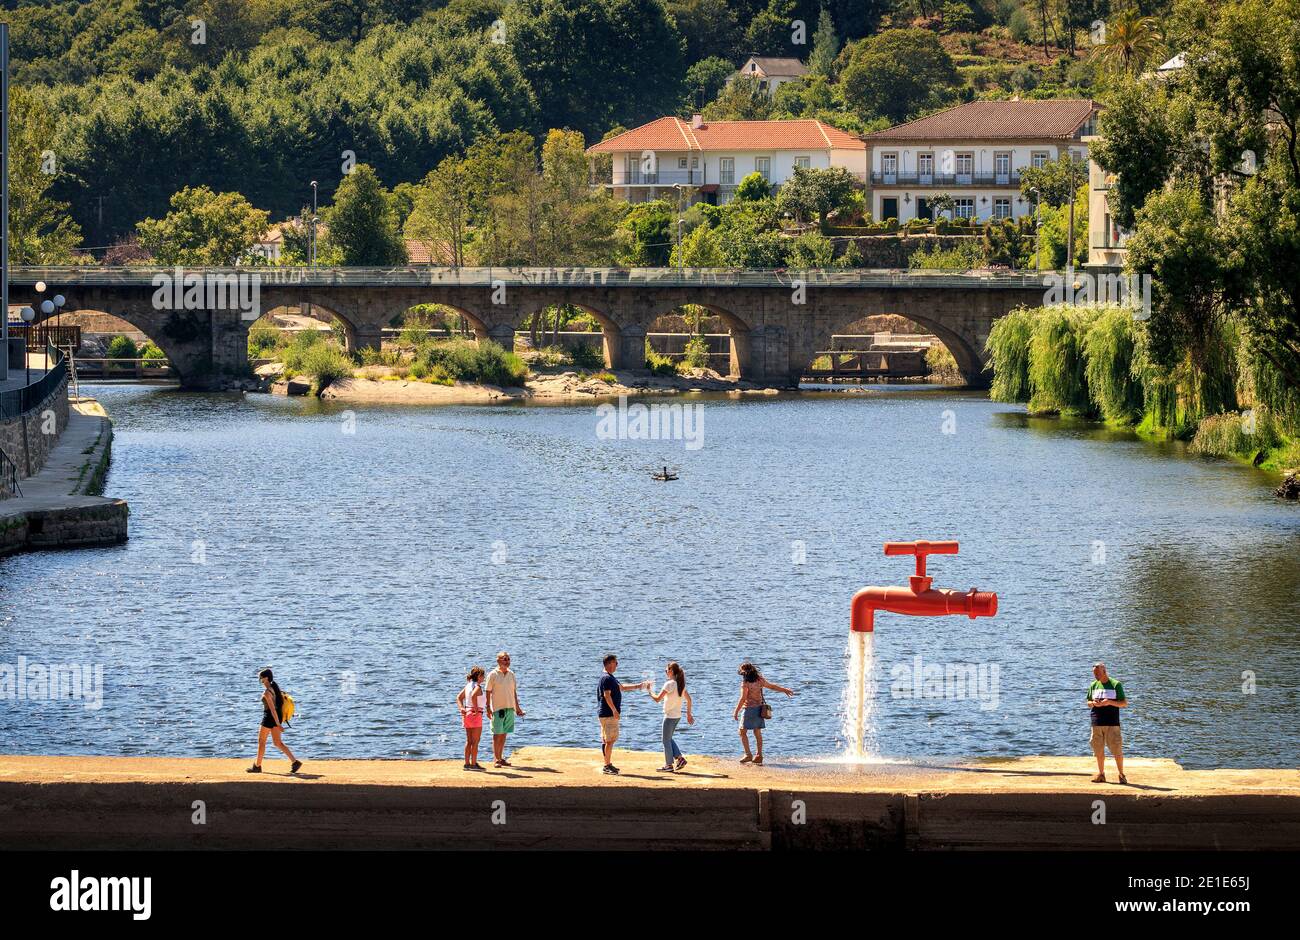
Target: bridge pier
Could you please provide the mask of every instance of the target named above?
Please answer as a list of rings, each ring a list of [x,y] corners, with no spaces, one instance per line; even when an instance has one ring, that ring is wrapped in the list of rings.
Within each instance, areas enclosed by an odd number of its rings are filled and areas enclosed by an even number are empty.
[[[497,324],[485,331],[486,338],[497,344],[507,351],[514,351],[515,329],[513,324]],[[477,337],[480,329],[476,327],[475,331]],[[479,336],[480,340],[484,337]]]
[[[645,357],[646,330],[639,326],[616,327],[606,326],[604,332],[605,339],[604,343],[607,358],[610,368],[634,371],[645,371]]]

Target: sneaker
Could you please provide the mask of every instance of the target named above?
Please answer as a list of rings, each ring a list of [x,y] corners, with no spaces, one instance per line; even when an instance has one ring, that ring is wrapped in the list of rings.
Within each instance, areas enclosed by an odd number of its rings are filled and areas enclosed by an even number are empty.
[[[290,773],[295,775],[299,771],[302,766],[302,761],[296,760],[292,762]]]
[[[603,773],[609,775],[615,775],[619,774],[619,769],[610,763],[601,768]]]
[[[247,768],[246,772],[251,773],[261,773],[262,769],[260,765],[255,764]]]
[[[666,772],[671,773],[675,772],[673,767],[668,765],[657,768],[657,772]]]
[[[675,765],[675,770],[680,770],[687,765],[687,760],[683,757],[677,757]]]
[[[463,766],[463,770],[473,770],[475,766],[467,762]]]

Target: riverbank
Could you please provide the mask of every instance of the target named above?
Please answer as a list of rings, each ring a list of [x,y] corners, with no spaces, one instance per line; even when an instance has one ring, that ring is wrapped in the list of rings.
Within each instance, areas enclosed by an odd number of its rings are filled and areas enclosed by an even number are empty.
[[[693,370],[690,374],[667,376],[628,371],[530,373],[525,387],[506,387],[479,383],[459,382],[449,385],[398,377],[378,367],[369,367],[351,377],[331,382],[320,394],[321,399],[358,404],[456,404],[525,401],[564,403],[649,395],[668,395],[695,392],[722,392],[748,396],[775,396],[782,392],[777,388],[741,380],[733,380],[706,369]],[[280,379],[269,386],[272,394],[305,395],[311,391],[308,381],[293,382]]]
[[[511,768],[466,773],[458,761],[307,760],[299,776],[287,775],[287,762],[269,759],[260,778],[245,773],[246,759],[0,756],[0,847],[6,849],[393,849],[397,848],[642,849],[1089,849],[1293,849],[1300,845],[1300,770],[1185,770],[1171,760],[1131,758],[1125,763],[1130,785],[1089,783],[1096,766],[1088,757],[1031,757],[1003,760],[852,764],[784,761],[760,767],[695,755],[682,774],[656,774],[661,754],[616,751],[620,777],[601,775],[595,750],[529,747],[513,751]]]
[[[102,406],[95,399],[82,399],[70,404],[67,426],[39,472],[21,481],[22,494],[0,502],[0,556],[28,550],[59,549],[117,544],[127,540],[129,507],[125,501],[100,496],[110,461],[113,435],[112,423]]]

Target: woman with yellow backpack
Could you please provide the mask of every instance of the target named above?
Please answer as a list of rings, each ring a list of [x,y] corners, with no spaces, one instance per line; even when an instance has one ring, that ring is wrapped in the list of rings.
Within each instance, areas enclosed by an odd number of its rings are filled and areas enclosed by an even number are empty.
[[[294,703],[291,697],[284,694],[274,680],[272,670],[267,668],[258,673],[263,689],[262,701],[264,712],[259,733],[258,749],[255,763],[248,769],[249,773],[262,773],[262,761],[264,756],[268,734],[272,737],[275,746],[285,754],[291,762],[290,773],[297,773],[302,765],[283,741],[281,735],[283,723],[291,717],[294,711]]]

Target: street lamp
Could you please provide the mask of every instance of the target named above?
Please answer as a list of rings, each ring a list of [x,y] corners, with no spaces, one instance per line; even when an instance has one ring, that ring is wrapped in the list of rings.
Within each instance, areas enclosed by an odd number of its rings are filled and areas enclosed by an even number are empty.
[[[1031,188],[1030,191],[1034,197],[1035,239],[1034,243],[1035,247],[1035,268],[1036,272],[1041,271],[1041,249],[1040,240],[1041,236],[1040,225],[1040,214],[1041,198],[1038,188]]]
[[[312,205],[310,249],[310,266],[314,268],[316,264],[317,215],[317,205],[318,183],[315,179],[310,182],[313,194]]]
[[[19,313],[21,317],[29,327],[28,334],[29,338],[31,334],[30,327],[35,317],[35,310],[30,306],[24,306]],[[25,384],[30,386],[30,358],[25,344],[24,346],[24,358],[26,370],[26,379]]]

